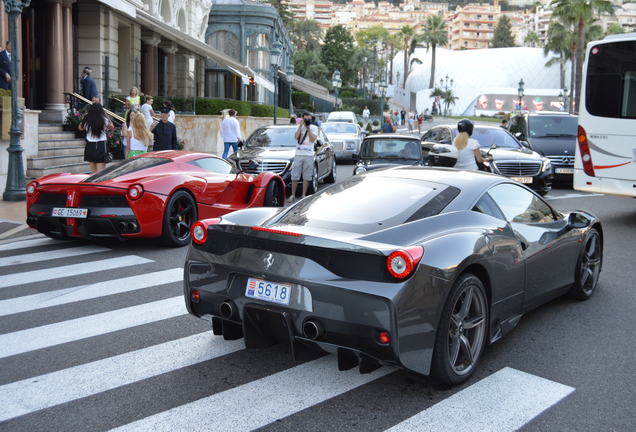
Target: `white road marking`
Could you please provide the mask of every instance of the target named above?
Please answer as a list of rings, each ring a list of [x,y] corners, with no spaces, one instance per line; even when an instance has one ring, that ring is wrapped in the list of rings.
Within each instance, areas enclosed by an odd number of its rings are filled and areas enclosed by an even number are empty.
[[[511,368],[505,368],[445,399],[431,407],[387,430],[393,432],[460,430],[464,432],[500,432],[515,431],[573,392],[574,388]]]
[[[0,258],[0,267],[14,265],[39,262],[49,260],[65,258],[103,252],[110,251],[110,249],[97,246],[88,245],[90,246],[83,246],[60,249],[49,251],[32,253],[28,254],[5,257]]]
[[[369,374],[360,374],[356,368],[342,373],[337,370],[336,360],[334,356],[328,356],[300,365],[199,400],[176,407],[115,429],[115,431],[232,431],[246,431],[258,428],[339,395],[393,372],[394,368],[384,367]]]
[[[114,269],[153,262],[152,260],[133,255],[125,256],[64,266],[25,272],[3,275],[0,279],[0,288],[3,288],[32,283],[62,278]]]
[[[6,357],[69,342],[75,341],[141,325],[182,315],[187,313],[182,295],[162,300],[70,320],[0,335],[0,358]]]
[[[583,198],[597,196],[605,196],[604,194],[590,193],[569,193],[571,194],[567,194],[558,196],[546,196],[545,198],[548,200],[564,199],[577,198]]]
[[[56,244],[60,244],[69,243],[64,241],[45,237],[38,236],[38,238],[26,240],[22,240],[4,243],[0,245],[0,251],[19,249],[40,246]]]
[[[86,300],[112,295],[165,284],[178,282],[183,280],[183,268],[178,268],[143,274],[85,285],[14,298],[0,301],[0,316],[4,316],[19,313]]]
[[[85,364],[0,386],[0,422],[19,416],[92,395],[195,364],[238,351],[244,348],[243,341],[226,341],[221,337],[214,337],[210,331]]]

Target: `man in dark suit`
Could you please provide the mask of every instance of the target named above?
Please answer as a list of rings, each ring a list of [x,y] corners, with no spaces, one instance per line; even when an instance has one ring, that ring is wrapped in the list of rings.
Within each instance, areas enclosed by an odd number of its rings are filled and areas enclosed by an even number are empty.
[[[12,59],[11,55],[12,51],[11,42],[7,40],[4,51],[0,52],[0,88],[5,89],[11,89],[11,77]]]
[[[178,144],[177,139],[176,126],[168,120],[170,109],[164,106],[161,110],[160,117],[161,121],[155,124],[152,130],[154,137],[153,151],[170,150],[178,150]]]
[[[91,101],[98,96],[97,86],[95,82],[91,76],[92,70],[90,67],[85,67],[82,72],[81,79],[80,90],[80,94],[85,98]]]

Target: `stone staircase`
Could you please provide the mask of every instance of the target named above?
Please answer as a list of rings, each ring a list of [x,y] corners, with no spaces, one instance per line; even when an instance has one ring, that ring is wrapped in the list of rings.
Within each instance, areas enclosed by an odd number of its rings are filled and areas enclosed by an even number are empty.
[[[29,178],[38,178],[49,174],[65,172],[68,173],[84,173],[89,172],[89,168],[88,163],[83,160],[85,141],[83,138],[75,138],[74,132],[63,131],[61,124],[54,124],[40,123],[39,128],[39,144],[37,157],[27,159],[27,171],[26,176]]]

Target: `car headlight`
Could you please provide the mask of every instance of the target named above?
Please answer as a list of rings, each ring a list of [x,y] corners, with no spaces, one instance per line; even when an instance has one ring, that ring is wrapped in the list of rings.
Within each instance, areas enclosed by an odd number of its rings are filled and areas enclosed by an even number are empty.
[[[542,158],[543,160],[543,166],[542,171],[544,172],[546,171],[551,170],[552,166],[551,167],[551,162],[550,160],[546,158]]]
[[[367,172],[367,170],[366,168],[362,166],[357,166],[354,171],[354,175],[358,175],[363,174]]]
[[[347,150],[352,150],[356,148],[356,141],[346,141],[345,144]]]

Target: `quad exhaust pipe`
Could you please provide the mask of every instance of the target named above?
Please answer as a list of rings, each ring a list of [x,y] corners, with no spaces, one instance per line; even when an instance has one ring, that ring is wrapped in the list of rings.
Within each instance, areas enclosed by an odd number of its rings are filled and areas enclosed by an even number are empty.
[[[139,225],[135,222],[130,222],[122,221],[117,224],[120,233],[129,233],[137,231]]]
[[[320,322],[313,320],[308,320],[303,323],[302,330],[303,334],[307,339],[316,340],[324,334],[324,329]]]
[[[236,312],[236,306],[230,301],[226,301],[221,304],[219,308],[221,316],[225,319],[229,319],[233,318]]]

